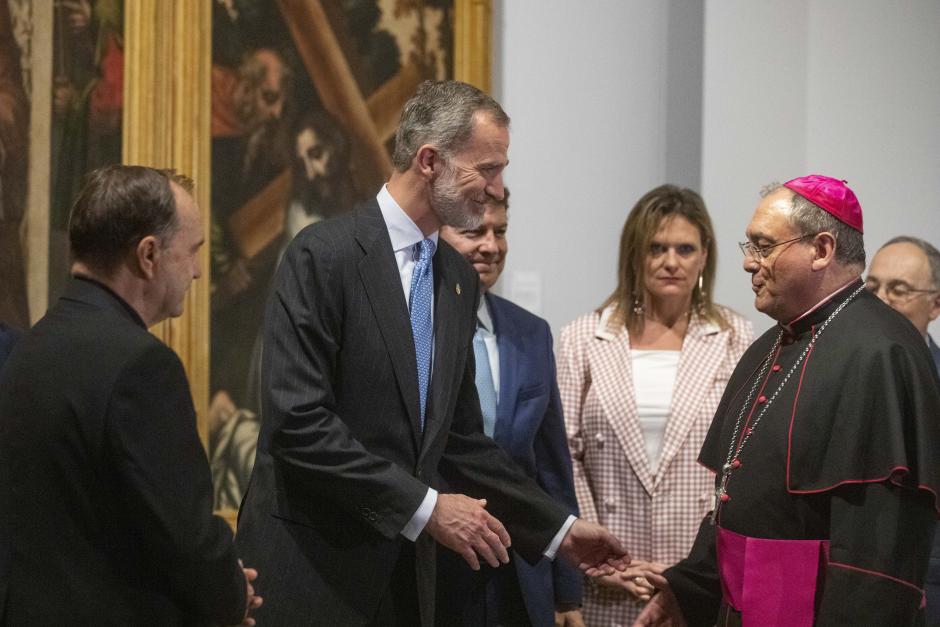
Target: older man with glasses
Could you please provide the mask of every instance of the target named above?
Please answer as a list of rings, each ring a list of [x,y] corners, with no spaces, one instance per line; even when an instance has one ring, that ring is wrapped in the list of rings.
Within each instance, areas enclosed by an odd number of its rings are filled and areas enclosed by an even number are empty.
[[[940,252],[934,246],[922,239],[909,236],[899,236],[888,241],[875,255],[871,263],[865,286],[887,304],[907,317],[927,342],[934,360],[940,373],[940,348],[928,333],[928,325],[940,315]],[[940,626],[940,528],[935,537],[926,583],[927,609],[927,624],[933,627]]]
[[[906,320],[865,289],[860,276],[865,265],[861,206],[844,181],[811,174],[768,189],[747,228],[747,241],[741,245],[757,308],[778,323],[749,348],[731,376],[698,460],[716,473],[715,508],[702,523],[690,556],[660,576],[648,577],[661,589],[638,620],[637,625],[759,625],[764,626],[855,625],[923,625],[924,583],[940,493],[940,395],[937,373],[924,340]]]

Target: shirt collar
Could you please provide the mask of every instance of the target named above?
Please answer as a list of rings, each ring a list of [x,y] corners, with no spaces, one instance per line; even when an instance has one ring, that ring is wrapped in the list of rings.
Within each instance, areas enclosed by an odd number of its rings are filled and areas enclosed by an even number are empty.
[[[495,334],[492,318],[489,309],[485,294],[481,296],[480,303],[477,314],[478,324],[486,330]]]
[[[779,324],[783,329],[793,336],[799,335],[812,328],[812,326],[825,319],[842,302],[837,300],[837,296],[846,294],[861,285],[860,277],[856,277],[827,296],[815,305],[787,324]]]
[[[438,244],[439,231],[435,231],[426,238],[422,232],[392,196],[388,190],[387,185],[383,184],[376,198],[383,218],[386,224],[394,253],[407,249],[425,239],[430,239],[435,243],[435,251]]]

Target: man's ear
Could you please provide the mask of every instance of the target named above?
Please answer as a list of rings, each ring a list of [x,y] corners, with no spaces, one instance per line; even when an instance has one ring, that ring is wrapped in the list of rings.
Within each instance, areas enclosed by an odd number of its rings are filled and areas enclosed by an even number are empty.
[[[930,311],[928,315],[930,321],[936,320],[940,315],[940,293],[933,295],[932,305]]]
[[[814,236],[812,243],[814,253],[813,258],[812,267],[813,271],[817,271],[825,269],[835,261],[835,256],[837,245],[837,241],[834,235],[825,231]]]
[[[443,159],[437,148],[429,144],[424,144],[418,150],[415,157],[416,164],[420,173],[428,179],[432,179],[439,174],[443,166]]]
[[[140,240],[135,250],[136,270],[144,277],[149,280],[153,279],[160,256],[161,252],[160,244],[157,238],[152,235],[148,235]]]

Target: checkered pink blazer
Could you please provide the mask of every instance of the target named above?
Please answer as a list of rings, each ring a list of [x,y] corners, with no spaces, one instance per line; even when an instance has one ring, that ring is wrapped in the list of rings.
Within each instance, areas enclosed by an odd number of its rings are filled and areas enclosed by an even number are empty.
[[[637,415],[629,337],[625,327],[609,324],[611,309],[582,316],[562,329],[557,352],[559,385],[572,457],[576,492],[582,517],[605,525],[622,540],[634,558],[671,564],[686,556],[702,518],[711,509],[714,475],[695,461],[733,367],[754,337],[751,323],[728,308],[718,308],[731,326],[727,330],[693,315],[682,346],[669,418],[665,430],[658,475],[652,475]],[[587,625],[631,625],[641,608],[629,594],[588,582],[585,589],[584,614]]]

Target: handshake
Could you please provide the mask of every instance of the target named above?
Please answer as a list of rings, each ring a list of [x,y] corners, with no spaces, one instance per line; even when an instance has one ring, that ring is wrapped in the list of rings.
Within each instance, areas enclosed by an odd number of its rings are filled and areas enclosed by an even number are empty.
[[[493,568],[509,562],[508,549],[511,545],[511,539],[503,524],[486,510],[486,500],[473,498],[460,494],[447,494],[441,493],[425,529],[437,542],[461,555],[474,571],[480,569],[480,557]],[[619,540],[603,526],[577,518],[570,527],[558,547],[557,553],[576,566],[588,576],[596,577],[613,575],[615,571],[624,571],[630,563],[631,558]]]

